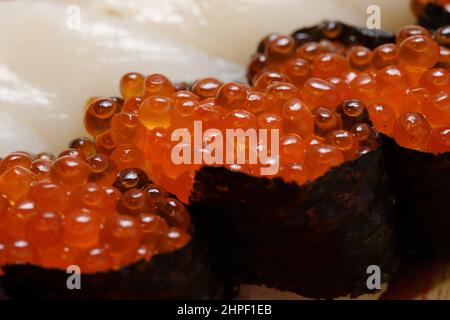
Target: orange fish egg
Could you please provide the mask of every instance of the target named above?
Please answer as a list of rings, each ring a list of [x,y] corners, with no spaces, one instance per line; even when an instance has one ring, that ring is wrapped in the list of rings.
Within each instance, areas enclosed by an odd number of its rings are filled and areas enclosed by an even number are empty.
[[[125,99],[126,99],[137,96],[141,96],[144,92],[144,76],[141,74],[136,72],[132,72],[126,74],[121,78],[119,87],[120,87],[121,96]]]
[[[88,248],[98,243],[100,234],[101,224],[101,217],[97,212],[85,208],[81,209],[74,209],[67,213],[64,220],[63,229],[63,240],[66,245],[77,248]]]
[[[170,124],[170,119],[171,111],[174,106],[173,100],[165,96],[154,95],[146,98],[141,104],[139,108],[138,114],[138,118],[142,125],[149,129],[153,129],[157,127],[167,128]]]
[[[169,96],[175,92],[175,88],[170,80],[166,77],[164,75],[155,73],[150,75],[145,78],[144,83],[145,92],[144,95],[146,98],[150,96]]]
[[[313,61],[311,65],[312,76],[317,78],[326,79],[332,77],[341,77],[344,73],[348,71],[349,67],[348,61],[342,56],[334,53],[325,53],[317,56]]]
[[[139,222],[136,218],[126,215],[117,214],[110,217],[106,220],[104,227],[102,231],[102,237],[103,241],[108,244],[113,252],[120,253],[128,251],[137,249],[139,245],[142,238],[142,233],[140,227]]]
[[[227,109],[235,109],[244,106],[247,96],[247,92],[244,86],[237,83],[230,82],[224,84],[218,89],[215,100],[215,103]]]
[[[199,100],[203,100],[203,99],[215,97],[219,89],[222,85],[223,83],[219,80],[215,78],[205,78],[196,82],[192,87],[191,91],[201,99]]]
[[[335,109],[339,103],[340,99],[339,94],[334,86],[328,82],[324,80],[317,78],[309,78],[306,82],[303,88],[302,93],[303,101],[307,106],[310,110],[314,110],[318,107],[326,107],[331,109]]]
[[[443,127],[445,128],[441,128],[433,129],[428,144],[428,151],[434,153],[438,154],[439,153],[450,152],[450,127]]]
[[[255,89],[261,91],[265,91],[268,86],[275,83],[285,82],[289,82],[289,78],[284,74],[279,72],[270,71],[266,71],[259,75],[257,79],[254,81],[253,85]]]
[[[401,146],[412,149],[419,150],[426,150],[431,132],[431,128],[426,118],[422,114],[410,112],[406,113],[397,119],[394,129],[394,137],[397,143]]]
[[[56,182],[64,183],[69,186],[74,187],[78,185],[86,182],[90,171],[85,161],[77,157],[68,155],[59,158],[55,161],[51,169],[51,178]]]
[[[388,105],[382,104],[371,104],[368,108],[370,114],[370,118],[377,129],[381,132],[392,136],[394,131],[394,127],[396,120],[396,116],[394,112]]]
[[[296,48],[295,41],[292,37],[279,35],[268,41],[267,45],[265,46],[265,50],[264,54],[266,58],[266,63],[267,67],[273,70],[277,71],[283,63],[294,57]]]
[[[422,112],[426,119],[432,126],[437,127],[442,127],[448,125],[450,122],[450,95],[449,91],[438,91],[437,93],[431,94],[425,102],[422,107]]]
[[[0,192],[8,196],[8,198],[14,201],[28,193],[30,187],[30,183],[33,178],[33,172],[30,170],[21,166],[16,166],[8,169],[0,175]]]
[[[118,169],[120,170],[128,168],[143,168],[145,164],[145,157],[141,149],[136,146],[137,145],[131,144],[125,144],[119,146],[112,152],[111,156],[111,160],[116,164]]]
[[[344,162],[344,157],[341,151],[336,147],[331,145],[325,144],[314,144],[316,145],[311,145],[306,148],[305,157],[305,165],[308,171],[308,175],[311,180],[315,179],[322,175],[326,172],[332,167],[337,166]]]
[[[371,60],[372,67],[379,70],[392,65],[397,65],[399,58],[399,51],[398,47],[394,44],[385,44],[381,45],[374,49]]]
[[[119,107],[115,101],[109,98],[102,99],[98,99],[92,102],[89,106],[85,114],[84,121],[84,125],[86,129],[90,134],[94,136],[98,136],[106,132],[109,128],[110,122],[112,117],[115,113],[119,111]]]

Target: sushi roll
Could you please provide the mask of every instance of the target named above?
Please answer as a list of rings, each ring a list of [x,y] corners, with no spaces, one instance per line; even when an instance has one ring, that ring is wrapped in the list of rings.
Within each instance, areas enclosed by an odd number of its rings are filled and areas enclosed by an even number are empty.
[[[124,162],[147,171],[150,178],[189,206],[201,242],[207,246],[214,259],[217,272],[224,277],[228,297],[236,297],[235,287],[241,284],[258,284],[311,297],[329,298],[375,292],[367,286],[367,267],[375,265],[381,269],[380,282],[386,283],[398,265],[394,244],[393,219],[393,203],[387,184],[378,134],[370,124],[366,107],[361,100],[341,96],[335,85],[319,78],[308,79],[302,88],[280,71],[265,71],[250,85],[234,82],[224,83],[214,78],[199,79],[187,90],[179,90],[165,75],[128,73],[119,81],[124,105],[105,116],[97,106],[109,97],[92,101],[84,116],[85,128],[100,142],[111,141],[110,155],[120,167]],[[240,130],[250,135],[242,140],[229,140],[229,134]]]
[[[352,44],[344,39],[359,39],[351,34],[360,34],[360,43],[374,47],[379,43],[392,41],[395,37],[388,33],[369,33],[335,22],[327,22],[317,27],[302,29],[289,36],[273,34],[261,41],[256,56],[249,65],[248,76],[253,87],[266,93],[273,100],[272,113],[281,112],[282,129],[287,133],[294,132],[301,137],[307,136],[308,110],[312,113],[312,139],[304,150],[304,158],[299,160],[305,173],[301,176],[296,165],[297,174],[289,176],[288,171],[295,169],[290,162],[295,156],[295,148],[283,154],[284,140],[281,140],[280,162],[285,165],[276,179],[258,176],[254,171],[233,172],[230,168],[203,168],[197,173],[190,205],[198,225],[204,227],[204,238],[213,239],[214,251],[221,253],[216,257],[224,267],[230,290],[241,296],[260,297],[266,287],[277,289],[284,298],[290,292],[293,297],[334,298],[349,295],[353,297],[369,292],[364,271],[370,261],[385,271],[383,281],[386,282],[397,267],[393,231],[393,205],[377,133],[372,128],[363,99],[369,94],[373,80],[369,74],[373,55],[377,58],[370,48]],[[312,150],[323,143],[344,147],[339,141],[347,140],[346,147],[340,149],[344,154],[344,161],[331,164],[324,170],[314,171],[318,158],[311,158]],[[355,150],[350,145],[346,130],[351,130],[360,140]],[[292,86],[300,91],[289,96]],[[298,94],[297,106],[291,99]],[[322,120],[326,118],[330,121],[323,127]],[[364,206],[364,213],[358,213]]]
[[[347,94],[347,98],[358,98],[367,106],[371,121],[377,130],[382,133],[384,155],[394,194],[397,198],[398,226],[402,252],[443,253],[448,252],[446,230],[449,224],[445,208],[445,202],[449,195],[446,187],[449,183],[449,110],[447,102],[447,96],[449,92],[449,56],[448,26],[442,24],[434,33],[418,25],[407,25],[397,33],[393,42],[374,46],[372,51],[367,47],[347,45],[342,41],[336,40],[332,44],[340,59],[334,56],[335,61],[347,59],[349,68],[343,76],[327,79],[340,84],[339,90]],[[264,72],[268,67],[283,72],[292,78],[304,81],[312,76],[327,77],[328,75],[315,71],[315,66],[326,66],[324,58],[323,45],[324,32],[315,36],[316,41],[304,43],[296,49],[296,56],[310,63],[311,68],[304,67],[305,61],[288,57],[286,61],[268,61],[273,55],[264,43],[276,44],[276,36],[270,36],[262,41],[264,52],[259,59],[263,64],[255,65],[253,59],[248,68],[254,82],[259,72]],[[308,31],[301,38],[308,39]],[[296,68],[291,68],[296,60]],[[315,53],[310,57],[309,52]]]
[[[213,274],[208,257],[193,236],[189,212],[179,201],[171,197],[166,190],[150,181],[144,171],[137,168],[127,167],[112,157],[97,152],[93,141],[83,138],[74,140],[69,148],[56,157],[49,153],[34,154],[22,152],[14,152],[3,158],[0,164],[0,188],[1,200],[0,223],[0,285],[9,298],[78,299],[207,299],[220,297],[223,291],[221,282]],[[78,273],[78,287],[69,287],[69,277]],[[113,99],[110,106],[117,106]],[[107,109],[106,101],[102,106]]]
[[[433,34],[416,26],[408,26],[399,31],[396,44],[399,54],[399,61],[378,74],[380,96],[372,101],[368,111],[376,128],[383,133],[383,147],[394,191],[398,199],[399,234],[404,253],[437,254],[448,254],[450,250],[447,231],[450,224],[446,207],[447,200],[450,195],[448,188],[450,181],[450,105],[447,101],[450,93],[450,79],[448,71],[448,50],[445,43],[447,26],[443,26]],[[387,81],[394,70],[400,71],[395,75],[396,80],[389,85]],[[396,91],[397,99],[382,94]],[[391,74],[388,78],[386,70]]]
[[[366,293],[377,294],[379,290],[369,289],[367,285],[368,267],[376,264],[382,272],[381,282],[385,285],[397,269],[398,263],[394,246],[393,217],[392,204],[389,199],[386,177],[383,171],[381,150],[377,150],[332,169],[320,178],[302,185],[278,178],[270,179],[252,176],[222,168],[202,168],[197,174],[194,194],[191,199],[191,209],[205,239],[211,239],[218,263],[224,270],[229,295],[250,298],[261,298],[268,289],[271,298],[290,298],[299,299],[303,297],[325,299],[344,297],[357,297]]]

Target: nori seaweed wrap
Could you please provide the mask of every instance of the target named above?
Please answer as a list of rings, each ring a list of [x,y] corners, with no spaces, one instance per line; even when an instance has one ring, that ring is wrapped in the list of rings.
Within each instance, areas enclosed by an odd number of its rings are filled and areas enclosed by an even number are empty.
[[[434,154],[408,149],[400,146],[390,137],[383,135],[383,150],[388,172],[391,178],[392,187],[397,199],[399,237],[402,249],[406,253],[433,254],[448,254],[450,250],[450,237],[448,231],[450,227],[450,218],[448,204],[450,197],[450,153]]]
[[[294,37],[298,46],[308,41],[317,41],[325,39],[327,40],[340,42],[346,46],[361,45],[373,49],[382,44],[395,42],[395,33],[377,29],[369,29],[365,27],[356,27],[337,21],[326,21],[314,26],[302,28],[297,30],[292,33],[292,37]],[[260,44],[257,51],[262,53],[264,50],[264,46]],[[332,30],[334,32],[328,32]],[[330,36],[331,33],[334,36]]]
[[[448,186],[450,181],[448,153],[440,154],[416,151],[399,146],[393,139],[385,135],[382,149],[388,169],[388,173],[392,182],[393,194],[397,199],[396,203],[399,236],[403,252],[418,251],[425,253],[438,252],[442,254],[448,250],[446,231],[449,224],[447,214],[446,204],[448,197]],[[428,99],[437,99],[441,96],[445,98],[448,91],[447,87],[432,86],[433,77],[438,78],[438,74],[442,69],[443,78],[446,78],[448,63],[447,59],[450,13],[443,7],[429,2],[422,8],[414,8],[416,15],[420,13],[419,20],[420,24],[432,30],[437,30],[433,36],[433,40],[429,39],[426,48],[441,49],[439,58],[434,51],[430,66],[423,67],[422,72],[426,70],[430,80],[420,79],[418,74],[415,85],[405,84],[408,90],[417,89],[426,91],[426,96],[422,103],[430,103]],[[313,27],[300,29],[292,34],[297,43],[301,44],[309,41],[319,41],[324,40],[335,41],[350,47],[354,44],[363,45],[370,48],[374,48],[383,43],[390,43],[400,49],[400,43],[396,44],[394,33],[385,33],[379,30],[369,34],[363,29],[345,26],[344,24],[333,22],[326,22],[321,25]],[[393,91],[389,98],[385,98],[388,94],[382,92],[391,90],[388,86],[394,86],[402,80],[400,78],[383,88],[379,85],[374,93],[374,97],[363,97],[355,96],[368,105],[370,114],[375,125],[381,132],[385,132],[389,116],[384,107],[393,109],[390,99],[398,101],[392,101],[396,108],[393,123],[407,112],[420,113],[417,118],[424,117],[421,112],[427,117],[432,115],[421,107],[414,108],[414,101],[403,98],[411,104],[405,103],[404,107],[399,107],[400,92],[406,88],[398,88],[398,92]],[[389,62],[385,65],[376,66],[372,60],[374,70],[364,72],[371,74],[382,72],[383,68],[393,66],[392,73],[398,71],[397,67],[401,62]],[[435,119],[430,121],[433,132],[447,128],[449,124]],[[267,40],[262,40],[258,48],[259,54],[263,55]],[[352,38],[361,40],[353,42],[348,40],[348,34],[362,34],[368,37],[355,36]],[[407,26],[398,32],[408,35],[408,28],[413,31],[415,27]],[[376,78],[383,74],[373,76],[375,86]],[[362,71],[355,68],[357,75]],[[251,64],[249,70],[253,67],[259,64]],[[416,27],[416,32],[420,34],[420,30]],[[403,55],[399,60],[407,58]],[[389,135],[393,135],[392,127]],[[413,58],[409,63],[413,65]]]
[[[443,6],[436,4],[430,2],[425,5],[422,10],[419,14],[417,23],[424,27],[432,30],[436,30],[441,27],[450,24],[450,14]]]
[[[299,46],[307,42],[314,41],[327,40],[339,42],[347,46],[358,45],[362,45],[372,49],[382,44],[387,43],[395,42],[395,33],[390,32],[377,29],[370,29],[363,27],[357,27],[349,25],[339,21],[324,21],[314,26],[299,28],[290,35],[296,40],[296,45]],[[266,43],[265,43],[264,39],[258,44],[257,51],[259,53],[264,53]],[[334,34],[331,37],[330,34]]]
[[[0,288],[9,298],[16,299],[28,298],[33,299],[214,299],[221,298],[223,293],[223,283],[213,268],[207,252],[195,236],[188,209],[163,188],[149,180],[146,173],[138,168],[115,169],[110,158],[101,154],[94,154],[86,159],[81,156],[63,154],[51,163],[52,178],[41,178],[38,171],[30,172],[35,180],[28,180],[19,188],[2,189],[0,204]],[[70,161],[71,167],[86,173],[77,175],[71,172],[74,179],[67,181],[60,180],[58,165]],[[26,154],[13,153],[4,158],[2,165],[6,165],[10,159],[31,157]],[[27,172],[25,167],[11,167],[4,172]],[[25,197],[17,198],[17,190],[23,192],[23,187],[27,193]],[[6,182],[14,185],[21,178],[16,176]],[[70,149],[74,155],[79,149]],[[76,288],[77,278],[81,287]],[[75,284],[75,290],[69,284]]]
[[[4,267],[4,275],[0,277],[0,285],[6,295],[12,299],[218,299],[222,298],[223,290],[222,282],[212,270],[210,260],[206,252],[194,238],[188,245],[172,253],[157,255],[150,261],[143,260],[123,267],[120,270],[94,274],[81,274],[81,289],[68,290],[66,282],[69,276],[64,270],[46,268],[30,265],[10,265]]]
[[[378,149],[333,169],[314,181],[300,186],[294,183],[287,183],[278,178],[272,179],[253,177],[242,173],[232,172],[222,167],[218,168],[206,167],[197,172],[194,190],[190,200],[191,214],[205,243],[210,243],[212,253],[227,282],[229,292],[241,284],[256,284],[315,298],[332,298],[349,294],[354,296],[371,291],[367,288],[366,281],[368,277],[366,270],[369,265],[379,265],[384,281],[388,281],[397,266],[394,244],[393,215],[393,200],[389,192],[387,177],[384,170],[382,152]]]

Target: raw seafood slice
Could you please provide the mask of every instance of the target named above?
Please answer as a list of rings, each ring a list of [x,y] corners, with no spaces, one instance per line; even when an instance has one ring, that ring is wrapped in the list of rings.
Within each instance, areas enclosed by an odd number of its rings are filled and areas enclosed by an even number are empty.
[[[72,138],[83,134],[82,115],[85,101],[93,92],[104,95],[119,94],[116,80],[125,72],[131,70],[146,72],[163,72],[175,80],[191,81],[207,76],[216,76],[226,80],[239,80],[244,72],[242,67],[224,60],[213,57],[188,45],[179,43],[155,31],[117,18],[96,13],[83,7],[80,28],[68,28],[77,26],[71,18],[74,13],[60,2],[0,2],[0,29],[6,30],[0,34],[0,103],[2,112],[6,113],[16,122],[27,129],[17,131],[13,146],[11,140],[7,143],[0,143],[0,155],[19,149],[34,151],[45,149],[56,152],[60,151]],[[0,139],[4,140],[13,125],[12,121],[1,126]]]

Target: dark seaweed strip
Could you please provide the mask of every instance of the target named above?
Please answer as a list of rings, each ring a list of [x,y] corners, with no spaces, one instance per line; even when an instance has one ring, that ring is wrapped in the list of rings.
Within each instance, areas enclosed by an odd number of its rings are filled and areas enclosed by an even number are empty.
[[[340,34],[334,38],[327,37],[323,32],[324,26],[330,23],[329,21],[325,21],[317,25],[299,29],[292,33],[292,37],[296,40],[297,46],[310,41],[319,41],[323,39],[342,42],[344,45],[349,46],[357,44],[373,49],[382,44],[395,42],[395,33],[376,29],[372,30],[367,28],[350,26],[341,22],[330,22],[340,26],[341,30]],[[257,51],[260,53],[264,53],[264,42],[260,41]]]
[[[398,266],[394,248],[393,219],[393,202],[388,191],[388,182],[384,170],[381,151],[377,150],[331,170],[324,176],[306,185],[300,186],[277,179],[258,178],[220,168],[203,168],[197,172],[194,190],[191,200],[190,212],[205,243],[209,243],[218,267],[225,277],[229,290],[240,284],[261,284],[315,298],[330,298],[349,294],[356,295],[369,291],[366,285],[366,268],[373,264],[379,265],[386,281]]]
[[[418,19],[418,23],[424,27],[432,30],[433,31],[443,26],[450,24],[450,13],[443,7],[432,3],[428,3],[424,8]]]
[[[212,271],[210,261],[203,248],[194,240],[185,247],[172,253],[164,254],[155,256],[150,262],[142,261],[122,268],[118,271],[113,272],[81,275],[81,290],[68,290],[66,286],[67,275],[63,270],[49,269],[27,265],[15,265],[5,267],[5,275],[0,278],[0,285],[9,298],[16,299],[220,299],[223,295],[223,284]]]
[[[450,153],[435,155],[404,148],[396,144],[392,138],[383,135],[383,149],[388,170],[393,184],[392,188],[398,199],[397,209],[399,221],[398,227],[401,244],[404,252],[413,252],[426,255],[433,254],[450,254]]]

